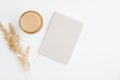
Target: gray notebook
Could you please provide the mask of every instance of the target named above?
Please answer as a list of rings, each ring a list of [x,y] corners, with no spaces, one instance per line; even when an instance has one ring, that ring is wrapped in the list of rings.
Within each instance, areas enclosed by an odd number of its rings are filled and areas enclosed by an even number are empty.
[[[49,57],[64,63],[68,63],[73,52],[74,48],[75,45],[80,33],[83,26],[83,24],[82,23],[71,18],[63,15],[59,13],[55,12],[53,15],[53,16],[50,23],[47,31],[45,36],[43,40],[43,42],[40,48],[40,54],[42,54]]]

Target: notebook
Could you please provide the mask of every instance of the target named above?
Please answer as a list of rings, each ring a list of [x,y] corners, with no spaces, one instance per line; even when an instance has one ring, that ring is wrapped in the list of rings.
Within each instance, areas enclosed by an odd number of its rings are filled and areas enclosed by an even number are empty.
[[[63,63],[68,63],[70,59],[74,49],[76,43],[78,38],[79,38],[80,33],[82,29],[83,25],[82,23],[73,19],[69,17],[64,15],[57,12],[56,11],[53,15],[53,16],[50,23],[47,31],[43,40],[42,44],[40,48],[40,54],[44,55],[50,58],[54,59]]]

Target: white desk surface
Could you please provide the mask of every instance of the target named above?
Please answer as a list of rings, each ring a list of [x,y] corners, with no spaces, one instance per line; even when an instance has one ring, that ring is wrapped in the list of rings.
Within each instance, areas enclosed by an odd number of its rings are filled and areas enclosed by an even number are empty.
[[[31,67],[31,71],[25,74],[22,70],[20,63],[17,59],[16,55],[11,52],[8,48],[1,32],[0,33],[0,80],[120,80],[120,4],[119,6],[120,2],[119,0],[0,0],[0,20],[8,29],[7,23],[10,22],[14,25],[17,31],[20,35],[22,39],[22,44],[25,48],[28,45],[32,46],[31,47],[30,57]],[[69,64],[67,65],[62,64],[54,60],[48,58],[44,56],[38,54],[40,46],[47,28],[50,20],[54,11],[57,11],[61,13],[71,17],[84,23],[84,26],[80,37],[75,48],[73,55]],[[20,29],[19,24],[19,18],[22,13],[28,10],[33,10],[37,11],[41,13],[44,19],[44,25],[41,31],[38,33],[34,35],[29,35],[25,33]]]

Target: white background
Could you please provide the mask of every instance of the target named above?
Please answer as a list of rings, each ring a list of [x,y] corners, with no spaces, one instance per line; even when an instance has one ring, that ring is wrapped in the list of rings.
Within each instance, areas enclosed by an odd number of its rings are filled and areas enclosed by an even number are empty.
[[[11,22],[15,27],[15,28],[20,35],[22,39],[22,43],[24,50],[29,44],[31,47],[30,57],[31,67],[31,71],[27,73],[24,73],[22,69],[21,65],[17,57],[12,51],[8,49],[6,42],[3,38],[3,36],[1,32],[0,33],[0,80],[120,80],[120,1],[118,0],[0,0],[0,20],[8,30],[7,22]],[[84,27],[80,36],[69,64],[65,65],[41,55],[39,55],[39,48],[43,39],[45,33],[48,26],[48,24],[54,11],[57,11],[61,13],[71,17],[84,23]],[[28,10],[33,10],[37,11],[42,14],[44,21],[44,25],[41,31],[36,34],[32,35],[29,35],[25,33],[20,29],[19,24],[19,18],[23,12],[27,11]]]

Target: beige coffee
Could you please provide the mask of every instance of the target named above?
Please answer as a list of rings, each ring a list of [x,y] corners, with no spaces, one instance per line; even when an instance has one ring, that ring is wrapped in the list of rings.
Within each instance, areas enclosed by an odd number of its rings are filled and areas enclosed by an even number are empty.
[[[26,33],[32,34],[37,32],[42,28],[43,22],[42,16],[38,13],[34,11],[28,11],[24,13],[20,18],[20,25],[23,31],[28,32]]]

